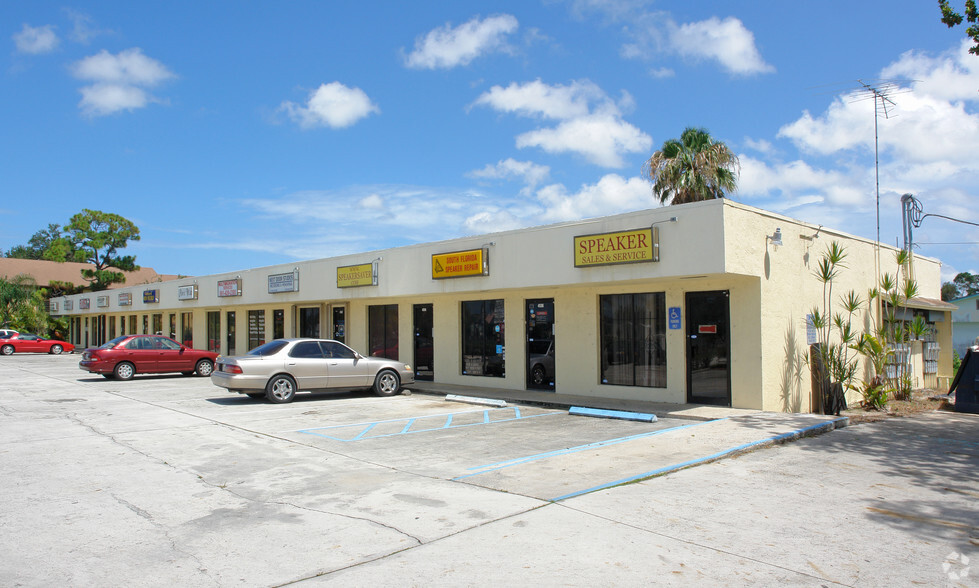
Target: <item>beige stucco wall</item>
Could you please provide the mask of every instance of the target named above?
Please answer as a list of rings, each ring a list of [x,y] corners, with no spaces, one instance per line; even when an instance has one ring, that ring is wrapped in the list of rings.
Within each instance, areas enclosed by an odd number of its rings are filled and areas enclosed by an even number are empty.
[[[737,407],[782,411],[809,411],[810,376],[803,358],[807,348],[806,314],[821,304],[822,286],[811,273],[829,242],[838,241],[847,249],[847,268],[841,271],[833,296],[853,288],[864,300],[876,281],[875,243],[723,199],[508,232],[226,273],[121,289],[132,294],[132,307],[118,306],[118,290],[110,291],[110,307],[80,310],[78,300],[96,295],[77,295],[58,300],[62,313],[75,316],[165,314],[193,311],[195,346],[205,347],[207,311],[221,310],[221,350],[225,352],[226,310],[236,310],[237,353],[247,350],[247,310],[266,310],[266,341],[272,337],[272,310],[285,310],[285,336],[296,336],[297,308],[320,307],[322,336],[330,337],[330,305],[347,305],[347,343],[362,352],[367,350],[367,315],[370,304],[399,304],[399,359],[413,364],[413,304],[433,303],[436,381],[517,389],[526,388],[525,300],[540,298],[555,299],[556,389],[562,393],[682,403],[686,398],[686,331],[667,329],[667,388],[652,388],[600,385],[598,305],[601,294],[665,292],[667,308],[679,307],[686,320],[685,292],[728,289],[730,296],[732,404]],[[461,302],[504,298],[506,304],[506,378],[461,375]],[[573,237],[649,227],[654,222],[660,231],[660,262],[574,268]],[[485,247],[489,257],[490,275],[434,281],[431,275],[431,255]],[[378,286],[337,288],[336,267],[369,263],[377,263]],[[915,267],[921,296],[940,298],[940,264],[935,260],[918,258]],[[296,272],[299,276],[299,292],[268,294],[268,275]],[[242,296],[219,299],[216,282],[241,277]],[[177,288],[197,283],[198,300],[177,301]],[[882,270],[894,273],[894,249],[881,247]],[[160,303],[142,303],[142,292],[148,289],[160,290]],[[783,244],[775,247],[766,237],[780,227]],[[864,311],[854,318],[857,325],[870,326],[872,317]],[[951,371],[950,353],[943,353],[943,363]],[[64,301],[73,300],[73,310],[64,311]]]

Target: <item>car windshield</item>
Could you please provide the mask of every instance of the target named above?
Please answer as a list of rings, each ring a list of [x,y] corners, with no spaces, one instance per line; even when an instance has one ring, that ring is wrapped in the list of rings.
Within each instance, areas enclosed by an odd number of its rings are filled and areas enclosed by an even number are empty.
[[[287,341],[281,340],[274,340],[257,347],[247,352],[247,355],[252,356],[264,356],[273,355],[280,351],[287,343]]]
[[[97,348],[100,349],[109,349],[113,348],[121,342],[128,338],[128,336],[121,336],[107,342]]]

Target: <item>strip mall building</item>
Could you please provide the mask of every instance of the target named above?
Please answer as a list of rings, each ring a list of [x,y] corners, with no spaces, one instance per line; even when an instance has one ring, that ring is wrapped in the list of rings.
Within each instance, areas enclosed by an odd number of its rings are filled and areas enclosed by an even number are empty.
[[[301,336],[334,338],[363,352],[399,359],[414,366],[419,378],[476,387],[554,391],[573,395],[677,403],[700,403],[776,411],[807,412],[813,409],[809,368],[803,359],[815,337],[806,316],[822,306],[823,286],[813,272],[827,246],[835,240],[847,250],[846,266],[834,283],[834,294],[854,290],[865,301],[880,272],[896,273],[893,248],[881,246],[879,260],[874,242],[757,209],[724,198],[600,218],[364,253],[68,296],[52,299],[52,314],[71,317],[71,339],[76,345],[93,346],[122,334],[163,332],[189,345],[234,356],[274,338]],[[907,302],[906,318],[924,316],[931,333],[911,348],[917,387],[932,387],[951,375],[951,306],[940,301],[940,261],[916,256],[912,265],[920,296]],[[853,319],[860,330],[873,325],[873,313],[862,309]],[[857,378],[871,376],[864,365]]]

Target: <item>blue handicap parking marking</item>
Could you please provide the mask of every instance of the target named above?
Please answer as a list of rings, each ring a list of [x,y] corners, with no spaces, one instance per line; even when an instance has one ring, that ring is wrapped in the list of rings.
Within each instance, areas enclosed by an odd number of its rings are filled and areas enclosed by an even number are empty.
[[[349,442],[450,429],[517,421],[526,419],[564,414],[559,411],[554,411],[526,414],[518,407],[508,407],[413,417],[304,429],[296,432],[344,442]]]

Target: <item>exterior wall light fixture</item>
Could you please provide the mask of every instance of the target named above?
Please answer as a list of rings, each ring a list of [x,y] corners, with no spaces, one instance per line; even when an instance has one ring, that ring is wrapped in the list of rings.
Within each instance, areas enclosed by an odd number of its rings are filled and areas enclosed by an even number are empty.
[[[774,246],[783,246],[782,238],[782,234],[780,228],[776,228],[774,234],[766,237],[766,239],[771,241]]]

